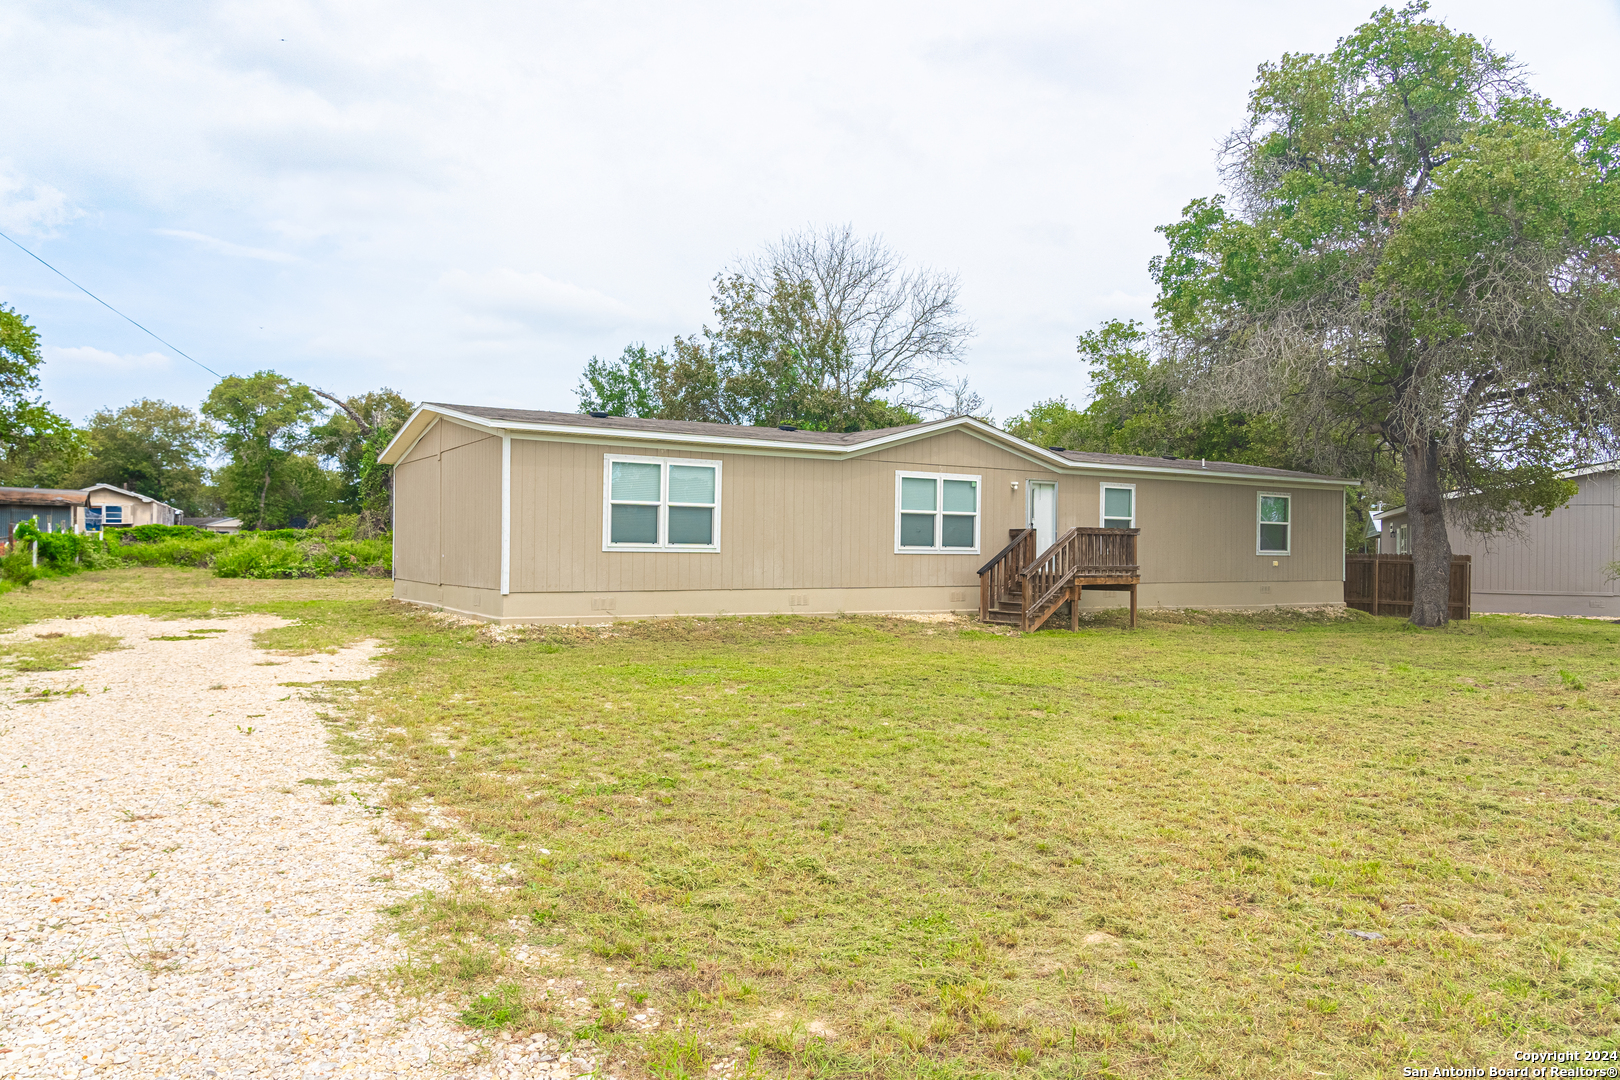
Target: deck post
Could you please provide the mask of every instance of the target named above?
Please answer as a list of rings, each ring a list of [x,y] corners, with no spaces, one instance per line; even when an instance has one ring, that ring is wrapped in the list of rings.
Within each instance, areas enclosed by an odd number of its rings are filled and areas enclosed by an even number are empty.
[[[1138,586],[1134,583],[1130,585],[1130,628],[1135,630],[1137,623],[1137,609],[1138,599],[1137,594]]]
[[[988,621],[988,616],[990,605],[990,578],[994,575],[994,571],[980,575],[979,617],[981,622]]]
[[[1071,601],[1071,611],[1070,628],[1072,632],[1079,630],[1079,608],[1083,585],[1077,581],[1074,586]]]
[[[1020,629],[1025,632],[1029,631],[1030,609],[1032,602],[1032,589],[1030,579],[1026,576],[1021,578],[1022,604],[1020,619]]]

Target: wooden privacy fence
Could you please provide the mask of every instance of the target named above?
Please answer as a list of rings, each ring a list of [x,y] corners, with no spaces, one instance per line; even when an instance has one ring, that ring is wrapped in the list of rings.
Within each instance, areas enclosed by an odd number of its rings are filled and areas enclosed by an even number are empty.
[[[1346,606],[1378,615],[1409,617],[1412,611],[1414,570],[1411,555],[1366,555],[1352,554],[1346,556],[1344,598]],[[1454,554],[1451,570],[1448,609],[1449,618],[1453,620],[1471,619],[1471,556]]]

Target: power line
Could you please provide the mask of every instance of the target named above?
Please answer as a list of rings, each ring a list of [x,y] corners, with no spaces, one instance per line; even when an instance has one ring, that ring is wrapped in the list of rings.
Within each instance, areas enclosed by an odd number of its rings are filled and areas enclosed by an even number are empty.
[[[112,306],[69,277],[35,253],[26,248],[5,233],[0,232],[1,237],[97,302],[179,355],[218,378],[224,377],[202,363]]]

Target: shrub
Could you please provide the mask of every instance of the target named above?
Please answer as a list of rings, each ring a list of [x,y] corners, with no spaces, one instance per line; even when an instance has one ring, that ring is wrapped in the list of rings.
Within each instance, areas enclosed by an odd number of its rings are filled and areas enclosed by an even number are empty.
[[[252,538],[228,544],[225,549],[216,555],[213,563],[215,574],[220,577],[261,579],[315,576],[320,574],[306,572],[305,557],[295,544],[261,538],[264,534],[257,534]]]
[[[194,526],[149,524],[118,529],[115,534],[112,530],[107,530],[110,535],[116,535],[120,544],[154,543],[175,539],[189,539],[206,538],[213,535],[206,530]]]
[[[18,543],[10,553],[0,560],[0,577],[9,585],[26,587],[36,580],[47,575],[45,571],[33,565],[31,552],[26,545]]]
[[[91,556],[98,544],[88,536],[66,532],[42,532],[34,521],[28,520],[17,525],[14,531],[15,549],[13,554],[27,559],[31,567],[35,561],[33,548],[37,548],[39,566],[58,571],[72,572]]]
[[[195,539],[178,538],[153,542],[121,544],[112,550],[125,564],[147,566],[210,566],[216,553],[224,548],[226,542],[223,538],[206,535]]]

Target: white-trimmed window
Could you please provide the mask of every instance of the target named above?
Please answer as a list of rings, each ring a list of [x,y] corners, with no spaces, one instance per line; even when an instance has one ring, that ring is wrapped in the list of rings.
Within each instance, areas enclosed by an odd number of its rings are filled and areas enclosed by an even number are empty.
[[[980,538],[980,475],[970,475],[896,472],[896,553],[978,553]]]
[[[1100,527],[1105,528],[1130,529],[1136,527],[1135,484],[1104,483],[1100,484]]]
[[[120,525],[124,524],[123,513],[124,507],[120,505],[106,505],[101,507],[103,525]]]
[[[1263,555],[1288,555],[1291,550],[1291,496],[1287,494],[1259,492],[1257,498],[1257,552]]]
[[[1410,524],[1403,524],[1393,528],[1394,554],[1411,554],[1410,535]]]
[[[719,551],[721,461],[605,455],[604,466],[604,550]]]

